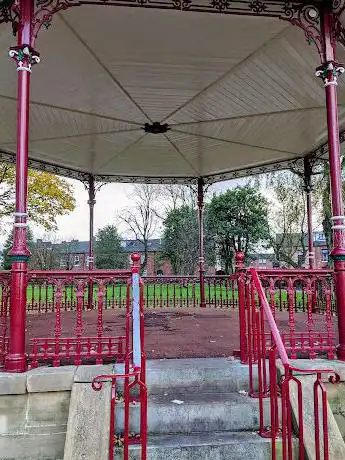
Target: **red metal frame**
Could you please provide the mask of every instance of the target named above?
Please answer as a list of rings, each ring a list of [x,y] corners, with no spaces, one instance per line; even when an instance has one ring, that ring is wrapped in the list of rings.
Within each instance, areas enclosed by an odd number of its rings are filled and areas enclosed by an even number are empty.
[[[206,307],[205,298],[205,284],[204,280],[205,272],[204,246],[204,234],[203,230],[204,210],[204,180],[201,178],[199,178],[198,181],[197,199],[198,205],[198,212],[199,234],[199,272],[200,294],[200,307]]]
[[[9,344],[9,350],[5,360],[5,369],[9,372],[25,372],[27,365],[25,351],[26,291],[27,269],[27,261],[30,255],[27,245],[27,203],[28,181],[28,156],[29,134],[29,103],[31,67],[31,51],[29,50],[20,59],[18,55],[14,56],[18,64],[17,70],[18,76],[17,128],[16,175],[16,189],[15,220],[13,236],[13,247],[10,253],[12,260],[10,312],[10,330],[11,340]],[[18,47],[24,51],[25,46],[31,45],[32,23],[34,11],[34,0],[19,0],[21,14],[20,23],[18,27]]]
[[[294,435],[293,422],[293,412],[290,393],[290,385],[292,381],[297,386],[298,414],[296,427],[299,446],[299,459],[303,460],[305,456],[304,433],[303,390],[301,381],[295,373],[315,375],[314,390],[314,420],[315,426],[314,433],[315,437],[316,455],[315,460],[329,460],[327,417],[327,393],[322,379],[323,374],[331,375],[329,381],[336,384],[339,380],[339,376],[331,369],[300,369],[291,365],[284,343],[275,321],[273,312],[267,300],[259,275],[255,270],[251,268],[250,273],[252,292],[250,306],[251,316],[254,320],[248,329],[250,347],[249,356],[250,396],[259,398],[260,422],[259,434],[264,437],[270,437],[272,441],[272,460],[277,460],[277,446],[276,439],[281,433],[282,441],[282,460],[292,459],[294,447],[293,440]],[[270,397],[270,425],[265,427],[264,418],[264,401],[266,397]],[[320,428],[319,395],[320,390],[322,397],[322,421],[323,451],[321,456],[320,439]],[[278,383],[277,376],[277,352],[284,369],[282,378]],[[253,375],[257,371],[258,383],[258,392],[253,392]],[[281,395],[281,423],[279,419],[279,395]],[[269,363],[269,384],[266,364],[267,358]],[[269,326],[269,337],[265,331],[265,324]],[[258,306],[254,299],[258,296]],[[254,368],[254,363],[257,363],[257,369]]]
[[[27,260],[30,255],[26,241],[29,121],[29,100],[31,65],[40,61],[37,52],[32,48],[41,26],[50,22],[54,13],[72,6],[84,4],[97,4],[97,1],[76,1],[40,2],[36,7],[33,0],[19,0],[16,4],[10,6],[1,13],[0,22],[12,21],[18,36],[18,46],[11,49],[10,54],[17,62],[18,78],[17,146],[16,159],[16,197],[14,235],[14,243],[10,254],[12,258],[10,311],[10,333],[11,339],[5,361],[5,369],[10,372],[24,372],[27,366],[25,351],[25,332],[27,280]],[[290,8],[270,2],[262,9],[252,3],[242,5],[243,9],[238,4],[224,6],[222,2],[217,2],[206,9],[224,13],[275,16],[288,21],[304,30],[306,37],[316,45],[321,57],[321,65],[316,74],[324,80],[326,97],[328,136],[332,205],[333,214],[334,248],[331,254],[334,260],[338,318],[339,340],[338,355],[339,359],[345,360],[345,243],[344,239],[345,219],[343,210],[337,101],[337,75],[344,70],[335,60],[335,50],[336,40],[344,40],[344,29],[338,20],[344,9],[344,5],[341,1],[333,11],[331,3],[324,3],[315,7],[303,4],[294,4]],[[200,225],[200,284],[201,292],[200,305],[205,306],[204,295],[203,256],[202,245],[202,225]],[[155,6],[186,10],[205,9],[191,2],[187,5],[164,2]],[[203,198],[202,193],[203,179],[198,180],[198,190],[199,214],[202,218]],[[81,296],[79,296],[77,307],[80,321]],[[313,14],[317,16],[313,21],[308,13],[314,7]],[[116,5],[115,1],[106,4]],[[291,328],[293,324],[291,315],[290,320]]]
[[[134,305],[131,306],[133,300],[128,293],[127,300],[126,329],[125,352],[125,370],[124,374],[116,374],[100,375],[93,378],[92,386],[95,391],[99,391],[103,388],[103,383],[107,381],[111,381],[110,421],[109,432],[109,460],[113,460],[114,456],[115,415],[116,403],[116,383],[118,379],[124,379],[124,409],[125,413],[124,418],[124,460],[129,460],[129,445],[138,443],[141,447],[141,459],[146,460],[147,456],[147,409],[148,401],[146,381],[146,357],[144,349],[144,324],[143,291],[143,283],[139,279],[140,307],[140,335],[141,367],[135,367],[133,360],[133,345],[135,330],[132,326],[133,312]],[[139,436],[131,440],[129,431],[130,415],[130,404],[134,401],[140,403],[140,432]],[[139,274],[140,255],[133,255],[132,258],[133,263],[132,268],[132,274]],[[139,386],[139,397],[133,397],[133,389]]]
[[[106,306],[106,298],[108,289],[113,289],[119,282],[127,285],[126,294],[128,304],[131,271],[121,270],[117,271],[97,270],[78,272],[65,271],[49,272],[31,272],[29,278],[29,282],[43,280],[46,292],[50,290],[50,294],[53,298],[52,304],[55,317],[54,335],[49,337],[35,337],[31,339],[31,352],[28,357],[31,368],[43,363],[51,363],[55,366],[68,363],[79,365],[83,363],[92,363],[101,364],[106,360],[124,361],[126,336],[108,336],[104,334],[103,321],[103,313]],[[84,330],[83,312],[90,307],[88,296],[91,284],[92,287],[92,297],[95,301],[95,308],[97,312],[97,321],[95,325],[94,335],[85,337]],[[74,317],[75,323],[74,336],[70,337],[63,336],[62,322],[68,298],[75,308],[69,309],[75,313]],[[61,302],[64,297],[64,308]]]
[[[335,61],[335,48],[336,44],[334,39],[335,21],[336,19],[328,4],[322,6],[322,13],[320,17],[321,23],[321,34],[323,46],[323,54],[322,65],[317,73],[323,78],[325,87],[327,115],[328,141],[329,149],[329,160],[332,206],[333,218],[332,216],[333,228],[333,248],[331,255],[334,261],[336,295],[337,299],[338,321],[339,337],[338,358],[345,361],[345,244],[344,237],[345,221],[342,194],[342,181],[339,136],[338,112],[337,101],[337,77],[341,67]]]

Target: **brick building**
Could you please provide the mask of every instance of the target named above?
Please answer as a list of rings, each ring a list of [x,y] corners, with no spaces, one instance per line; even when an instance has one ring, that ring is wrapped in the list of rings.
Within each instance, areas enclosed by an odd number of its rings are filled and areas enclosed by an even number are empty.
[[[45,242],[38,239],[36,245],[35,255],[38,265],[34,268],[47,269],[58,268],[68,270],[83,270],[88,268],[88,257],[89,245],[88,241],[82,241],[74,240],[57,243]],[[148,243],[148,255],[145,275],[150,276],[163,275],[168,276],[173,274],[171,263],[162,256],[162,240],[158,239],[150,239]],[[329,255],[325,235],[321,232],[314,232],[314,242],[315,268],[327,268]],[[275,255],[272,253],[257,253],[248,255],[249,265],[255,268],[266,268],[268,269],[276,267],[275,262]],[[144,257],[144,246],[139,240],[128,239],[121,242],[123,252],[128,253],[128,263],[130,263],[130,254],[135,253],[140,253],[143,261]],[[303,257],[302,249],[296,251],[292,259],[298,264],[299,259]],[[215,268],[211,267],[206,267],[206,273],[212,276],[215,272]],[[291,236],[300,239],[300,235],[296,234]],[[195,270],[195,275],[198,275],[198,266]]]
[[[76,240],[66,241],[59,243],[53,243],[38,239],[36,242],[35,254],[36,264],[35,268],[46,269],[58,268],[66,270],[84,270],[88,268],[89,242]],[[150,239],[148,243],[148,254],[145,275],[149,276],[164,275],[168,276],[173,274],[172,267],[170,261],[162,257],[162,240],[158,239]],[[144,245],[138,240],[129,239],[121,241],[123,252],[128,253],[128,264],[130,264],[130,255],[133,253],[140,253],[143,262],[144,256]],[[214,269],[211,267],[206,269],[208,274],[214,274]],[[198,274],[198,267],[196,267],[195,274]]]
[[[329,251],[327,245],[326,238],[323,232],[313,232],[313,249],[315,260],[315,269],[323,269],[328,268],[329,258]],[[252,254],[248,257],[250,260],[249,264],[255,268],[266,268],[268,269],[276,267],[278,268],[275,262],[276,257],[275,257],[274,253],[264,253],[260,254]],[[308,261],[308,257],[307,253],[305,258],[303,255],[303,247],[298,247],[301,240],[301,234],[295,234],[289,234],[287,238],[288,242],[293,243],[293,247],[297,248],[292,256],[292,259],[295,263],[307,268]],[[304,244],[307,249],[308,244],[307,236],[305,236]],[[277,235],[277,238],[281,238],[281,235]],[[283,265],[287,268],[292,268],[286,266],[286,264]]]

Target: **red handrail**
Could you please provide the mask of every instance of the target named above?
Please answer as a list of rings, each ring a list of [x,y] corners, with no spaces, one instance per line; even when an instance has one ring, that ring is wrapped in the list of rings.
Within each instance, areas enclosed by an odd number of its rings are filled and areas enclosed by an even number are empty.
[[[290,365],[287,353],[274,318],[265,295],[263,287],[257,273],[255,269],[250,269],[250,273],[259,297],[260,303],[264,311],[272,334],[281,360],[284,365]]]
[[[298,403],[296,407],[297,412],[296,417],[299,442],[299,459],[304,460],[305,454],[304,420],[302,386],[294,372],[316,375],[313,386],[314,402],[314,422],[315,460],[321,460],[320,427],[322,422],[323,433],[323,460],[329,460],[329,445],[327,405],[327,391],[322,381],[322,374],[334,374],[328,379],[332,383],[339,382],[339,377],[333,369],[301,369],[291,365],[286,348],[284,344],[265,294],[259,275],[255,269],[250,269],[246,291],[247,299],[248,325],[249,371],[249,394],[253,397],[259,397],[259,417],[260,425],[259,434],[264,437],[270,437],[272,445],[272,460],[277,460],[277,444],[276,439],[281,433],[282,439],[282,455],[284,460],[292,458],[293,454],[293,427],[292,402],[290,392],[290,383],[297,384],[297,397]],[[266,426],[264,418],[264,400],[269,396],[270,406],[270,425]],[[284,368],[284,374],[279,383],[277,381],[277,351]],[[253,382],[254,362],[257,362],[258,392],[253,392]],[[267,335],[265,328],[264,316],[267,321],[271,338],[271,344],[267,349]],[[322,421],[320,423],[319,404],[319,390],[322,395]],[[269,360],[269,371],[270,381],[267,385],[266,364],[267,356]],[[278,398],[279,392],[281,396],[281,422],[279,421]],[[259,304],[255,300],[255,292],[258,296]]]
[[[250,270],[251,277],[256,289],[259,298],[260,304],[264,310],[265,316],[269,325],[270,331],[273,336],[275,345],[282,363],[284,366],[288,366],[290,370],[294,370],[303,373],[317,373],[321,372],[324,373],[329,372],[333,373],[335,371],[331,369],[302,369],[292,366],[290,362],[283,342],[278,328],[267,300],[263,287],[256,270],[252,268]]]

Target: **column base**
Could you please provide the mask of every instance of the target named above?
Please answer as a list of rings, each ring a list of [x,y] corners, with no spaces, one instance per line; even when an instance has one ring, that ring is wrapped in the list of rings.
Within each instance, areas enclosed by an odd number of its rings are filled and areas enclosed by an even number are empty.
[[[343,361],[345,361],[345,345],[339,344],[336,349],[337,356],[338,360]]]
[[[27,368],[27,360],[26,355],[10,354],[8,354],[5,359],[5,370],[6,372],[15,373],[21,373],[26,372]]]

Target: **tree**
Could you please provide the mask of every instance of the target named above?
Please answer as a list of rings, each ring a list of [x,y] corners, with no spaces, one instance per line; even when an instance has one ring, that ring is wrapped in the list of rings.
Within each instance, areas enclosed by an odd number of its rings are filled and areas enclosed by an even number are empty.
[[[215,195],[207,206],[205,214],[209,237],[213,239],[216,249],[226,273],[232,272],[233,268],[233,259],[235,251],[243,251],[246,257],[256,246],[269,240],[269,232],[267,214],[267,204],[265,199],[260,192],[249,186],[243,187],[237,187],[217,196]]]
[[[194,274],[199,255],[198,226],[198,218],[196,209],[189,206],[184,205],[171,210],[164,221],[163,244],[163,255],[170,260],[174,274],[185,275],[190,275]]]
[[[120,269],[125,268],[126,264],[126,255],[122,249],[120,236],[115,226],[111,225],[108,225],[98,231],[96,235],[94,251],[95,255],[95,259],[96,267],[100,269]]]
[[[144,248],[144,258],[141,264],[141,270],[144,270],[147,264],[148,254],[148,243],[157,228],[159,219],[159,215],[157,211],[157,200],[159,192],[159,188],[156,186],[148,184],[143,184],[141,185],[136,185],[131,196],[134,202],[133,206],[123,210],[121,212],[118,216],[119,221],[123,223],[128,231],[134,236],[136,240],[142,243]]]
[[[9,255],[10,250],[12,249],[13,243],[13,229],[8,235],[5,242],[3,250],[3,269],[6,270],[10,270],[11,268],[11,258]],[[28,248],[32,254],[34,248],[34,243],[33,234],[30,228],[31,227],[27,227],[27,244]],[[29,266],[31,269],[31,262],[29,259]]]
[[[28,208],[29,218],[34,222],[40,225],[47,230],[56,229],[56,217],[73,211],[75,207],[75,200],[73,194],[73,188],[66,180],[49,173],[33,170],[29,170],[28,183]],[[3,220],[14,212],[15,208],[15,170],[14,166],[0,161],[0,220]]]
[[[32,269],[45,270],[50,270],[57,269],[61,268],[62,263],[61,250],[61,245],[57,243],[54,234],[46,235],[44,241],[41,239],[37,239],[33,246],[32,251],[32,255],[30,259],[30,264]]]
[[[157,210],[157,214],[164,220],[168,215],[172,211],[182,206],[188,206],[194,208],[196,203],[197,197],[197,190],[195,185],[169,184],[159,186],[157,194],[157,199],[159,203],[159,210]]]
[[[269,217],[270,229],[270,245],[273,249],[275,256],[277,262],[286,264],[295,268],[302,265],[305,261],[307,250],[307,232],[305,192],[304,193],[303,179],[291,171],[281,171],[269,175],[267,184],[270,197]],[[295,256],[300,251],[300,256],[297,260]]]

